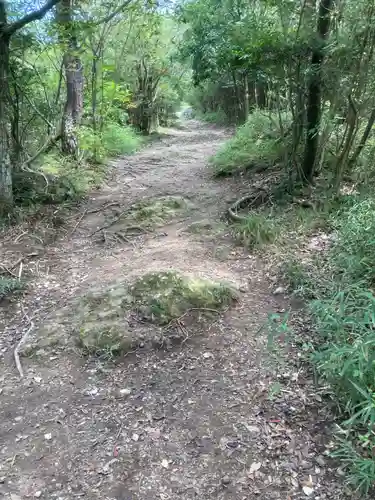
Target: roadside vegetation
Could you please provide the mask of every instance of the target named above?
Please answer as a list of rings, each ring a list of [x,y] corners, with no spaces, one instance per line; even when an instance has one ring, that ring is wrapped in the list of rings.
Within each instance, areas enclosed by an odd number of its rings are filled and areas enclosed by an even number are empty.
[[[181,51],[193,61],[194,89],[191,93],[191,102],[197,113],[216,123],[235,123],[238,127],[235,134],[209,161],[213,177],[239,175],[249,188],[249,195],[231,206],[228,212],[234,237],[248,249],[264,253],[277,269],[286,289],[304,300],[312,335],[304,340],[304,353],[318,374],[320,384],[329,386],[339,410],[340,420],[333,455],[342,461],[348,483],[366,495],[372,493],[375,485],[375,300],[374,292],[375,256],[374,140],[375,94],[373,69],[375,34],[373,29],[375,6],[372,1],[348,2],[319,1],[315,10],[315,2],[271,2],[236,3],[236,9],[231,9],[232,3],[195,0],[184,5],[180,18],[189,26]],[[284,325],[293,334],[293,323]]]

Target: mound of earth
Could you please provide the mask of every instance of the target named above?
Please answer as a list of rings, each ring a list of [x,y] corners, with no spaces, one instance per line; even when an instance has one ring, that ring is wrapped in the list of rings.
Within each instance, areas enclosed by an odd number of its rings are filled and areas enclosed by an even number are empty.
[[[77,345],[87,354],[107,354],[112,355],[127,352],[147,342],[159,342],[165,334],[165,329],[159,336],[154,327],[148,329],[141,326],[134,319],[135,317],[161,327],[180,317],[189,311],[197,309],[207,313],[220,310],[231,305],[238,297],[236,289],[230,284],[182,275],[174,271],[148,273],[138,278],[132,283],[115,283],[104,289],[94,289],[73,301],[48,319],[42,326],[37,329],[32,339],[23,349],[23,355],[43,354],[48,347],[61,348]]]

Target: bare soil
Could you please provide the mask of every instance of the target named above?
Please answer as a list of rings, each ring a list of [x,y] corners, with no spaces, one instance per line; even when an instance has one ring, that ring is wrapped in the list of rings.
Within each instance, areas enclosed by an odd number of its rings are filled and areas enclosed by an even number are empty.
[[[225,229],[219,235],[185,230],[194,222],[203,220],[202,227],[219,224],[226,208],[249,188],[242,180],[216,181],[211,178],[206,160],[228,137],[228,131],[191,121],[181,128],[173,130],[138,154],[118,161],[112,167],[113,176],[107,185],[69,215],[53,239],[40,229],[44,222],[14,227],[3,235],[0,261],[8,267],[24,255],[23,275],[29,278],[30,284],[24,296],[0,306],[0,320],[3,324],[0,343],[0,497],[13,500],[33,498],[68,500],[72,499],[129,500],[312,499],[347,498],[341,476],[325,454],[329,446],[331,421],[319,390],[300,365],[297,351],[291,347],[285,360],[271,358],[266,349],[266,334],[262,328],[270,314],[284,311],[290,307],[287,298],[274,297],[263,262],[235,246]],[[50,348],[34,356],[21,358],[25,378],[20,378],[13,359],[14,348],[32,324],[34,331],[76,296],[91,288],[120,280],[128,280],[149,271],[175,269],[183,273],[234,282],[241,288],[242,297],[238,305],[209,322],[185,324],[187,336],[182,343],[162,349],[142,347],[119,359],[84,357],[78,349]],[[184,215],[149,233],[131,234],[125,241],[96,231],[112,217],[140,199],[164,195],[181,195],[192,203]],[[135,320],[134,328],[145,328]]]

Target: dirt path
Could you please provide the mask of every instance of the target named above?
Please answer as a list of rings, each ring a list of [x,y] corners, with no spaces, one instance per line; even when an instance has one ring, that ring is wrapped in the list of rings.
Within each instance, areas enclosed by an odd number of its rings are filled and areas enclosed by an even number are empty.
[[[244,258],[225,236],[217,240],[189,234],[183,230],[194,220],[207,219],[217,222],[227,204],[241,194],[240,183],[213,181],[206,166],[207,159],[227,137],[224,131],[192,122],[134,156],[117,162],[115,178],[75,215],[65,236],[43,248],[37,260],[30,259],[28,271],[33,273],[33,281],[21,304],[9,305],[0,312],[5,327],[0,339],[0,474],[0,497],[13,500],[32,498],[67,500],[78,498],[93,500],[190,500],[249,499],[346,498],[324,455],[326,415],[312,382],[293,363],[270,370],[260,329],[269,314],[289,306],[271,295],[261,264],[253,257]],[[147,271],[171,268],[212,278],[225,278],[244,286],[242,299],[238,306],[181,345],[165,351],[141,349],[116,362],[82,358],[78,352],[50,351],[45,355],[22,359],[26,377],[20,381],[12,357],[14,346],[29,327],[29,319],[40,325],[52,311],[61,308],[69,298],[93,286],[136,276]],[[122,208],[143,197],[180,194],[192,201],[193,207],[183,221],[176,221],[134,241],[104,245],[89,235],[105,221],[103,212],[87,213],[107,203],[118,201]],[[1,249],[3,259],[15,261],[18,255],[35,249],[35,241],[14,242],[21,229],[15,228],[11,245],[4,243]]]

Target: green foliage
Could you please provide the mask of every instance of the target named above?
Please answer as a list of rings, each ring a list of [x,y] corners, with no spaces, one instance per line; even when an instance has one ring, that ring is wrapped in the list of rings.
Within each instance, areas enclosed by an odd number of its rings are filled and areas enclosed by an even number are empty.
[[[283,269],[283,273],[291,287],[305,298],[310,299],[310,310],[317,336],[314,340],[314,348],[311,354],[311,359],[323,380],[332,387],[347,418],[342,425],[344,437],[340,438],[333,456],[342,460],[347,470],[347,482],[367,494],[375,484],[375,471],[374,462],[375,436],[374,431],[375,417],[375,297],[373,290],[375,261],[374,257],[375,203],[373,199],[357,199],[345,196],[340,198],[330,211],[336,233],[331,247],[325,257],[304,263],[300,259],[288,260]]]
[[[274,242],[277,238],[279,234],[279,229],[272,216],[258,213],[252,213],[245,218],[244,220],[233,225],[233,231],[237,239],[245,246],[250,249],[256,247],[260,247],[268,243]]]
[[[285,142],[280,140],[281,136],[280,130],[278,126],[278,117],[265,114],[259,111],[252,113],[246,123],[237,129],[235,136],[227,141],[221,149],[210,160],[216,176],[227,176],[245,170],[255,168],[269,167],[282,160],[285,149]]]
[[[39,159],[38,168],[35,173],[27,172],[20,172],[15,174],[15,198],[18,204],[25,205],[52,203],[59,203],[78,200],[88,194],[92,189],[100,186],[105,175],[105,167],[98,165],[92,165],[85,163],[78,165],[75,161],[63,156],[57,152],[50,152]]]
[[[102,133],[102,144],[104,149],[109,156],[116,156],[134,153],[139,148],[142,143],[141,137],[135,133],[133,129],[129,127],[124,127],[114,123],[109,123],[104,126]]]
[[[351,283],[355,283],[363,281],[369,286],[373,285],[375,274],[375,200],[371,199],[367,199],[356,204],[341,216],[338,222],[338,237],[333,249],[333,255],[334,261],[337,267],[341,272],[342,278],[345,282]]]
[[[224,125],[228,123],[228,119],[224,111],[219,109],[218,111],[206,112],[207,113],[197,114],[197,118],[199,118],[208,123],[210,123],[220,125]]]
[[[12,294],[25,288],[25,283],[22,281],[16,278],[9,278],[1,277],[0,275],[0,301],[6,297],[8,297]]]

